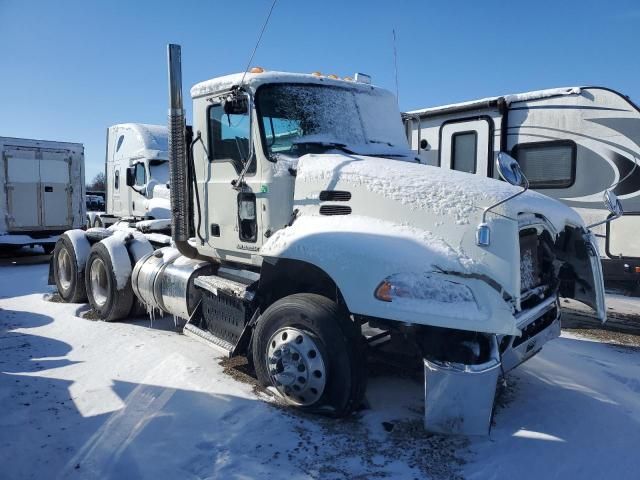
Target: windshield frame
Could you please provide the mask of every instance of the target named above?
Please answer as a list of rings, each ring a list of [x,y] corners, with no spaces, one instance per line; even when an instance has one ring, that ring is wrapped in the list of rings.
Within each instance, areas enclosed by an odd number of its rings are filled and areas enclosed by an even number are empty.
[[[277,163],[277,155],[271,154],[268,146],[267,141],[262,114],[260,110],[260,96],[261,92],[265,87],[282,86],[297,86],[315,88],[336,89],[359,93],[359,89],[355,88],[350,85],[344,85],[325,84],[302,82],[274,82],[260,85],[255,91],[254,96],[254,106],[256,113],[256,120],[258,124],[258,128],[262,150],[264,155],[267,160],[273,163]],[[359,110],[358,111],[358,117],[364,133],[366,136],[366,133]],[[362,90],[374,89],[374,87],[368,86]]]

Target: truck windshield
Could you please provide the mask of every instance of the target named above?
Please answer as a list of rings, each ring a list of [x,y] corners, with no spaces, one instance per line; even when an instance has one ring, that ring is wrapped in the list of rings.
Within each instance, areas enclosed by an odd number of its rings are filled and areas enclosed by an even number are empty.
[[[262,87],[257,92],[256,101],[265,147],[270,158],[275,159],[280,153],[297,156],[307,153],[316,153],[329,149],[340,149],[359,154],[372,155],[405,156],[410,155],[395,97],[384,91],[371,88],[326,86],[314,84],[270,84]]]
[[[149,167],[151,179],[155,180],[159,183],[164,183],[168,182],[169,178],[169,165],[168,161],[164,160],[151,160],[149,163]]]

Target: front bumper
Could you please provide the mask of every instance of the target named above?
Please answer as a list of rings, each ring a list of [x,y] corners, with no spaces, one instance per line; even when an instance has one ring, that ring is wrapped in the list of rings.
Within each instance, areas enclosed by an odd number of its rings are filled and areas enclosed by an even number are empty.
[[[545,300],[538,305],[526,311],[516,315],[517,326],[523,333],[519,336],[504,336],[499,339],[503,372],[508,372],[529,359],[539,352],[544,344],[551,340],[560,336],[561,329],[560,320],[560,310],[557,297],[553,296]]]

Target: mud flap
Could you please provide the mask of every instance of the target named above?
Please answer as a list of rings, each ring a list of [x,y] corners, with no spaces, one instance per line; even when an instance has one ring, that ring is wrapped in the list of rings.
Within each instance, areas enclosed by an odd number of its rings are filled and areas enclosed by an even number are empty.
[[[54,255],[51,255],[50,261],[49,262],[48,281],[48,285],[55,285],[54,268]]]

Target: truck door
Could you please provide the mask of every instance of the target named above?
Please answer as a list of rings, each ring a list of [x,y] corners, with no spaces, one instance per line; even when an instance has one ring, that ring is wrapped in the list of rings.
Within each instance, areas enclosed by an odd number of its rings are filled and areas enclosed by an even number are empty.
[[[444,122],[440,128],[440,151],[439,163],[441,168],[456,170],[490,177],[493,155],[491,147],[492,121],[489,117],[466,119]]]
[[[40,184],[40,195],[42,206],[42,223],[44,228],[53,229],[66,229],[72,225],[71,200],[72,186],[70,182],[70,171],[71,159],[68,152],[51,152],[43,151],[42,158],[39,162]]]
[[[4,154],[4,165],[6,180],[7,224],[9,231],[18,231],[39,230],[41,226],[39,203],[40,190],[39,185],[39,161],[36,157],[36,149],[18,149],[14,150],[6,150]]]
[[[208,108],[208,166],[210,173],[206,198],[208,213],[202,215],[207,219],[207,225],[203,225],[201,234],[208,236],[210,246],[217,249],[225,257],[232,261],[233,257],[245,259],[259,250],[262,240],[258,220],[256,194],[260,192],[260,177],[256,172],[255,156],[245,176],[245,187],[240,191],[233,188],[231,182],[238,178],[249,151],[249,122],[251,117],[247,114],[225,114],[221,104],[214,104]],[[204,189],[201,189],[201,198],[204,198]]]
[[[145,206],[145,202],[146,198],[143,192],[145,192],[148,179],[146,166],[144,161],[139,161],[133,164],[135,182],[133,187],[131,187],[129,194],[131,205],[130,211],[132,215],[142,217],[146,215]]]

